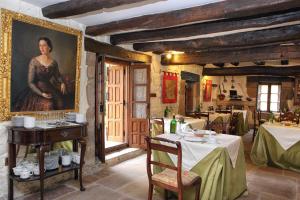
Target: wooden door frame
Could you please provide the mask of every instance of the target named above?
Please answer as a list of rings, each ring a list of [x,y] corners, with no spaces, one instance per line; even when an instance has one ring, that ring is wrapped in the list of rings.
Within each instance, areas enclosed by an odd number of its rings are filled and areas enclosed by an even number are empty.
[[[95,68],[95,153],[97,158],[103,163],[105,163],[105,154],[124,148],[128,147],[128,115],[129,81],[129,68],[131,64],[130,62],[123,61],[116,58],[112,58],[105,55],[98,55],[97,53]],[[105,105],[106,107],[105,100],[105,88],[100,91],[99,83],[104,87],[106,87],[105,82],[105,63],[109,63],[120,64],[124,66],[125,73],[124,76],[124,84],[125,88],[124,93],[124,102],[123,106],[124,106],[123,130],[125,134],[124,141],[125,144],[118,145],[109,149],[105,149]],[[99,92],[101,92],[101,98],[99,98]],[[102,106],[102,113],[100,110],[100,106]],[[102,124],[100,118],[102,118]]]
[[[103,163],[105,163],[105,143],[102,141],[105,141],[104,118],[104,103],[105,101],[104,96],[105,90],[101,89],[102,90],[99,90],[101,85],[102,88],[104,85],[104,76],[105,60],[105,56],[103,55],[96,54],[95,73],[95,156]],[[99,92],[101,92],[101,97],[99,97]],[[102,124],[100,120],[100,119],[102,119]]]

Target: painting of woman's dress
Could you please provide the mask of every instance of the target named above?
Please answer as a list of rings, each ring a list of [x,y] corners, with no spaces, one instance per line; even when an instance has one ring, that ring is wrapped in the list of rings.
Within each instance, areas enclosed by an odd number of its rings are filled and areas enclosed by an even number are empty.
[[[10,106],[11,112],[27,112],[42,111],[65,110],[70,110],[75,109],[76,75],[77,71],[77,51],[78,39],[76,35],[66,33],[17,20],[13,20],[12,25],[12,44],[11,77]]]

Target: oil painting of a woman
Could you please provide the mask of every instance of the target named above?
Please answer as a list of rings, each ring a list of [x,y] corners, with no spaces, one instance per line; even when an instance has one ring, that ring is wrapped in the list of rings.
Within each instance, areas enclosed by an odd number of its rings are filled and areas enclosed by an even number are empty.
[[[76,102],[78,102],[77,96],[78,86],[77,81],[79,70],[78,59],[80,55],[78,52],[79,38],[75,35],[20,21],[14,20],[12,24],[12,57],[11,62],[10,111],[16,113],[63,110],[71,110],[78,109]]]
[[[66,94],[66,86],[63,80],[59,71],[58,62],[51,57],[51,51],[53,50],[53,46],[51,40],[46,37],[41,37],[38,41],[38,45],[41,55],[32,58],[29,64],[28,77],[28,88],[18,97],[19,99],[16,104],[15,110],[24,111],[39,111],[60,110],[64,110],[64,105],[62,95]],[[55,87],[52,81],[53,77],[59,86],[59,90]]]

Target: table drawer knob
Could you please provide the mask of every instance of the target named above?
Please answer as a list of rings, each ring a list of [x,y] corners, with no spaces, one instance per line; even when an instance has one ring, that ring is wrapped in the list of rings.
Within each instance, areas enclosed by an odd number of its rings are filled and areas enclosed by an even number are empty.
[[[60,134],[61,136],[66,137],[69,135],[68,131],[61,131]]]

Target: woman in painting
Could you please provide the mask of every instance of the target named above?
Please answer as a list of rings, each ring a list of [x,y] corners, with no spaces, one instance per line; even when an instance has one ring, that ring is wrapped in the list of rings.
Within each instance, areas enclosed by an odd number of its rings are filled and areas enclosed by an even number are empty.
[[[36,57],[32,58],[29,64],[28,77],[28,82],[29,90],[24,91],[23,95],[20,95],[16,103],[15,111],[39,111],[60,110],[64,109],[64,106],[62,97],[66,92],[66,87],[62,79],[58,66],[57,62],[51,57],[51,53],[53,49],[52,43],[50,39],[46,37],[41,37],[38,41],[39,48],[41,55]],[[58,89],[53,82],[53,78],[58,84]]]

